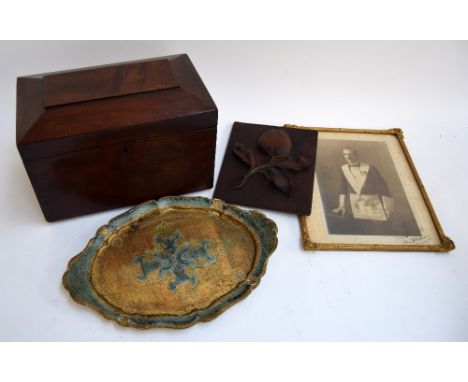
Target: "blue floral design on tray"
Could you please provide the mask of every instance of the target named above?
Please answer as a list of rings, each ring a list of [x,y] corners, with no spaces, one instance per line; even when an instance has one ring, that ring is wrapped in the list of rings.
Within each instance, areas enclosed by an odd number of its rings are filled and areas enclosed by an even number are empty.
[[[203,260],[206,260],[206,264],[210,264],[216,261],[216,257],[212,256],[208,254],[208,248],[211,247],[211,242],[207,240],[200,240],[198,247],[193,247],[186,241],[180,244],[179,240],[182,236],[180,232],[176,231],[172,236],[165,238],[157,234],[154,238],[155,246],[143,255],[138,255],[132,259],[132,263],[139,263],[141,268],[141,272],[137,278],[141,280],[146,280],[149,273],[159,270],[159,277],[164,278],[169,274],[173,274],[173,281],[169,282],[168,287],[170,290],[175,291],[178,285],[182,284],[189,281],[195,286],[197,279],[194,273],[190,275],[186,273],[187,269],[199,266]]]

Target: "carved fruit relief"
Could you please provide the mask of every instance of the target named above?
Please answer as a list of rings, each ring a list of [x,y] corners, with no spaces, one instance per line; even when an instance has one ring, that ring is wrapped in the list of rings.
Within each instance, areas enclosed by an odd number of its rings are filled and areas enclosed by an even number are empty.
[[[313,162],[313,158],[307,157],[300,155],[295,155],[291,152],[293,145],[289,136],[285,131],[278,129],[269,129],[262,133],[257,141],[257,148],[269,157],[268,162],[257,163],[254,151],[238,141],[234,143],[233,152],[238,159],[249,167],[249,171],[244,176],[240,183],[233,188],[237,189],[242,188],[254,174],[260,174],[275,187],[289,197],[292,192],[292,185],[291,172],[298,172],[303,170],[310,166]]]

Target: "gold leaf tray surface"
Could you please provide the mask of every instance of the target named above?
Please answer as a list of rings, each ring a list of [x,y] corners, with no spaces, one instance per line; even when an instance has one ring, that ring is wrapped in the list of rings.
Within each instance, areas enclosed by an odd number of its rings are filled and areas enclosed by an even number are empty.
[[[265,271],[269,255],[277,248],[277,225],[260,212],[243,210],[218,200],[199,197],[167,197],[154,201],[150,201],[137,206],[111,220],[108,224],[100,228],[82,252],[70,260],[67,270],[63,277],[63,284],[76,302],[92,307],[105,317],[125,326],[141,328],[164,327],[181,328],[188,327],[199,321],[207,321],[213,319],[233,304],[245,297],[256,287]]]

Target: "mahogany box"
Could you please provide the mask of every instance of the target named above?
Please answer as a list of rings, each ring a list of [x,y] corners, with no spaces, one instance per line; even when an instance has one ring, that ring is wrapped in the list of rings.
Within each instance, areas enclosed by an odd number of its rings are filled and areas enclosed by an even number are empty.
[[[217,108],[188,56],[184,54],[68,71],[18,77],[17,82],[17,120],[16,137],[18,149],[46,220],[53,221],[139,203],[167,195],[176,195],[209,188],[213,186],[213,178],[217,123]]]

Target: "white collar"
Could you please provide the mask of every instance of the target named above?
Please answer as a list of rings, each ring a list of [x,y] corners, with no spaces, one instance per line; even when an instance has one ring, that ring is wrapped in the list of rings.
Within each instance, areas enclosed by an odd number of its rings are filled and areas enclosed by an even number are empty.
[[[360,176],[357,176],[351,172],[351,167],[347,164],[341,166],[341,168],[345,177],[355,192],[355,193],[360,194],[367,178],[367,176],[370,167],[369,164],[361,162],[356,168],[358,168]]]

